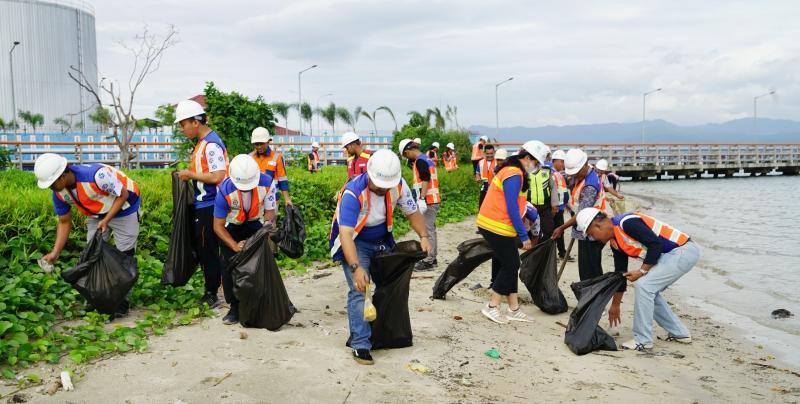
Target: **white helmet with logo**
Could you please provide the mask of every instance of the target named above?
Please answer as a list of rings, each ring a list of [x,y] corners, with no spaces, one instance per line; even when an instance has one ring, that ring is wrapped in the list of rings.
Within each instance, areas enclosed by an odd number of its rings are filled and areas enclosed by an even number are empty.
[[[536,140],[532,140],[523,144],[522,148],[531,155],[541,164],[545,163],[547,161],[547,157],[550,153],[550,148],[540,141]]]
[[[398,149],[401,156],[405,150],[413,143],[416,143],[410,139],[404,139],[399,142]]]
[[[176,118],[174,122],[176,124],[185,119],[193,118],[193,117],[205,114],[203,107],[197,102],[193,100],[181,100],[177,105],[175,110],[175,114]]]
[[[578,173],[584,166],[588,160],[588,156],[583,150],[579,149],[571,149],[566,153],[565,162],[565,173],[568,175],[574,175]]]
[[[579,212],[576,217],[576,230],[586,235],[587,231],[591,224],[597,216],[601,212],[598,208],[588,207],[590,208],[585,208],[580,211]]]
[[[367,164],[367,173],[370,180],[377,186],[384,189],[395,187],[400,183],[401,177],[401,167],[399,157],[387,149],[381,149],[372,154]]]
[[[258,185],[261,173],[258,165],[254,159],[249,155],[245,154],[239,154],[231,162],[229,172],[231,180],[237,189],[244,191],[252,190],[254,188]]]
[[[266,143],[271,142],[272,138],[269,132],[266,128],[262,127],[257,127],[252,131],[251,136],[251,143]]]
[[[343,148],[359,139],[360,141],[360,138],[356,133],[352,132],[347,132],[342,135],[341,142],[341,147]]]
[[[34,169],[34,173],[37,179],[37,184],[40,188],[45,189],[51,186],[64,172],[67,165],[67,159],[60,155],[52,153],[45,153],[36,159]]]

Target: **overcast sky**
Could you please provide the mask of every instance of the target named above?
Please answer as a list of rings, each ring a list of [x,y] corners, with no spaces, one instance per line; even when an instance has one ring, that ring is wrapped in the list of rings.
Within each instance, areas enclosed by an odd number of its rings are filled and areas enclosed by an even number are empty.
[[[213,81],[224,91],[236,90],[249,96],[263,95],[268,101],[297,102],[297,71],[316,63],[319,67],[303,75],[303,99],[313,105],[327,92],[335,95],[321,99],[350,107],[361,106],[368,110],[387,104],[404,123],[406,112],[436,106],[457,105],[460,125],[495,124],[494,84],[512,75],[514,80],[500,87],[500,126],[531,126],[636,121],[642,118],[642,92],[663,86],[664,90],[647,98],[648,119],[663,119],[680,124],[715,122],[752,116],[753,97],[775,87],[778,97],[759,99],[759,116],[800,119],[800,1],[550,1],[367,1],[253,1],[95,0],[100,75],[108,77],[128,77],[131,59],[114,41],[131,39],[147,24],[152,31],[163,32],[167,23],[178,26],[180,43],[166,54],[160,70],[145,83],[136,101],[140,115],[151,115],[156,106],[201,93],[205,81]],[[389,129],[391,121],[379,119],[379,128]]]

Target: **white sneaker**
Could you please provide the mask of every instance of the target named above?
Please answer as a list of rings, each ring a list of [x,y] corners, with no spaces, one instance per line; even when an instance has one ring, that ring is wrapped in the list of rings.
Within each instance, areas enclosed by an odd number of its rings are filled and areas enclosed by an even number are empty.
[[[632,350],[641,351],[648,350],[653,348],[653,344],[641,344],[637,342],[633,339],[630,340],[622,344],[621,347],[624,350]]]
[[[492,321],[499,324],[504,324],[508,323],[508,319],[500,312],[499,307],[490,307],[488,302],[485,307],[481,310],[482,314]]]
[[[682,343],[683,344],[691,344],[692,340],[691,336],[681,337],[676,336],[669,334],[665,339],[665,341]]]
[[[505,312],[506,318],[510,321],[529,322],[533,321],[519,308],[515,311],[510,310],[508,307]]]

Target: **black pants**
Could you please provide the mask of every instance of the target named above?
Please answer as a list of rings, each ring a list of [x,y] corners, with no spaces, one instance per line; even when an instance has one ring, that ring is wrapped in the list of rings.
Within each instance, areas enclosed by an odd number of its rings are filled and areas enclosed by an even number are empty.
[[[485,198],[487,191],[482,189],[480,192],[479,198],[479,202],[478,209],[480,210],[481,205]]]
[[[540,225],[542,236],[540,237],[538,242],[541,243],[550,239],[554,229],[554,220],[552,212],[552,209],[550,205],[537,205],[535,206],[540,218]]]
[[[480,160],[471,160],[473,169],[473,173],[477,171]]]
[[[506,296],[513,293],[517,293],[518,289],[518,283],[517,279],[520,266],[520,258],[517,246],[517,237],[502,236],[483,229],[479,229],[480,233],[494,251],[494,255],[492,259],[492,281],[491,286],[492,290],[500,295]]]
[[[605,245],[606,244],[598,241],[584,240],[578,240],[578,256],[579,276],[581,281],[593,278],[603,274],[602,263],[602,251]]]
[[[222,243],[221,243],[222,261],[224,265],[222,269],[223,289],[226,302],[233,304],[239,303],[234,293],[233,282],[231,271],[229,269],[230,260],[236,253],[232,250]],[[258,230],[246,226],[234,225],[228,225],[226,228],[233,239],[237,242],[245,240],[257,232]]]
[[[221,282],[221,271],[222,265],[219,253],[219,245],[218,240],[213,230],[213,206],[203,208],[195,209],[195,239],[198,244],[197,249],[200,264],[203,270],[206,292],[216,295],[219,289]]]
[[[556,240],[558,252],[560,256],[565,256],[566,252],[563,231],[562,235]],[[554,229],[564,224],[564,211],[560,212],[557,212],[553,219],[553,223]]]

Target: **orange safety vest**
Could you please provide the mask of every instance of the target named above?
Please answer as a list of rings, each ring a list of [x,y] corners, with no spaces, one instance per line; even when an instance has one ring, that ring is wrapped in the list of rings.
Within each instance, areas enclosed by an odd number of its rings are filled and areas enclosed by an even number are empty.
[[[421,158],[427,161],[430,175],[430,180],[428,183],[428,188],[426,196],[426,204],[437,204],[441,202],[441,196],[439,190],[438,178],[436,165],[425,155],[421,154],[417,159]],[[417,170],[416,164],[412,164],[414,181],[414,188],[418,190],[417,196],[422,189],[422,181]]]
[[[442,157],[446,171],[449,172],[456,170],[458,168],[457,161],[457,157],[455,152],[445,152]]]
[[[75,187],[76,195],[66,188],[56,193],[57,197],[62,201],[76,207],[81,213],[87,216],[94,216],[106,214],[111,208],[117,197],[111,193],[104,191],[93,181],[89,181],[85,182],[77,181]],[[112,167],[103,164],[104,167],[110,168],[117,178],[128,191],[140,195],[138,186],[135,182],[120,171]],[[121,211],[126,209],[131,206],[127,200],[122,206]]]
[[[566,180],[564,176],[559,172],[555,170],[552,170],[552,174],[554,178],[556,185],[556,190],[558,198],[559,205],[563,205],[565,203],[564,198],[565,200],[564,193],[569,192]]]
[[[277,152],[277,150],[270,148],[269,152],[265,155],[259,155],[254,151],[249,154],[257,163],[261,172],[265,173],[271,170],[273,178],[277,181],[284,181],[288,180],[285,170],[285,167],[283,163],[282,154]]]
[[[571,209],[575,212],[579,205],[579,197],[581,192],[585,185],[585,178],[579,182],[574,185],[569,203]],[[606,208],[605,191],[603,186],[601,182],[597,195],[596,200],[593,206],[603,212],[604,212]]]
[[[232,224],[239,225],[247,221],[259,221],[262,219],[265,206],[261,203],[269,192],[270,186],[258,186],[251,190],[250,206],[244,209],[244,201],[242,191],[237,189],[225,196],[230,210],[226,218],[227,222]]]
[[[499,235],[513,237],[518,235],[513,225],[506,207],[505,197],[503,187],[503,181],[514,176],[519,176],[524,178],[521,170],[517,167],[509,166],[502,169],[496,174],[492,180],[476,220],[477,226],[481,228]],[[520,217],[524,217],[527,205],[527,193],[520,190],[517,201],[519,208],[519,213]]]
[[[689,241],[690,237],[685,233],[677,229],[650,216],[638,212],[624,217],[618,224],[614,226],[614,237],[611,241],[612,248],[619,250],[631,257],[639,257],[643,255],[644,251],[643,245],[625,233],[622,227],[622,223],[627,219],[631,217],[638,217],[657,235],[662,238],[669,240],[675,243],[679,246],[683,246]]]
[[[191,158],[190,170],[196,173],[200,174],[209,172],[209,167],[206,154],[206,148],[209,143],[205,140],[200,140],[196,145],[192,153]],[[227,149],[223,149],[224,151],[224,156],[226,163],[226,178],[228,173],[227,170],[227,162],[229,162],[227,151]]]
[[[320,160],[319,155],[317,151],[313,151],[309,154],[308,163],[308,170],[311,171],[317,170],[316,169]]]
[[[494,172],[497,164],[497,160],[495,159],[488,161],[484,158],[479,163],[480,177],[483,182],[488,182],[492,180],[495,174]]]
[[[368,184],[358,196],[359,203],[361,207],[357,218],[356,227],[354,228],[353,239],[357,237],[361,230],[365,227],[371,207],[371,194]],[[338,193],[337,202],[337,206],[334,213],[331,228],[328,237],[331,242],[330,254],[332,258],[341,247],[340,234],[338,228],[338,220],[343,192],[347,191],[348,184]],[[390,189],[385,195],[386,213],[386,222],[387,232],[391,234],[393,227],[393,212],[394,206],[402,191],[403,181],[401,181],[398,186]]]
[[[472,161],[479,160],[483,158],[483,152],[481,148],[479,147],[481,146],[480,141],[475,143],[472,147],[472,154],[471,159]]]

